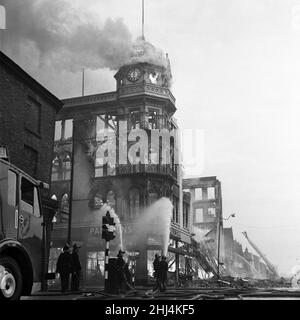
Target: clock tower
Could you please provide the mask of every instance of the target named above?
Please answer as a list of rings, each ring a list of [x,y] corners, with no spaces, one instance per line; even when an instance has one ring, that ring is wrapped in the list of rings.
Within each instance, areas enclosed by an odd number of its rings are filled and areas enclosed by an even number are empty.
[[[115,76],[117,83],[117,90],[124,86],[140,84],[142,83],[155,85],[159,87],[170,88],[171,86],[172,75],[168,55],[165,56],[162,51],[158,49],[142,38],[138,38],[133,46],[131,54],[128,60]]]

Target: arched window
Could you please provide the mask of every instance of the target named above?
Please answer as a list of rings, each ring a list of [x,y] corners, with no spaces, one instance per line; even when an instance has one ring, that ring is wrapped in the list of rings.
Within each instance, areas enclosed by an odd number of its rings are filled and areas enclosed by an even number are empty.
[[[140,198],[139,189],[135,188],[133,189],[131,189],[129,193],[130,207],[130,216],[133,217],[138,216],[140,207],[139,201],[140,202],[139,196]]]
[[[62,164],[62,166],[63,172],[62,170],[63,176],[63,180],[70,180],[71,176],[71,155],[68,153],[67,152],[64,156]]]
[[[52,169],[51,180],[54,181],[58,181],[59,179],[59,172],[60,162],[59,158],[57,154],[56,153],[52,162]]]
[[[61,212],[66,213],[68,214],[69,212],[69,198],[68,194],[64,194],[61,199]]]
[[[54,193],[51,197],[52,200],[56,200],[57,202],[57,197]]]
[[[115,198],[115,194],[111,189],[107,194],[107,201],[108,205],[115,209],[116,202]]]

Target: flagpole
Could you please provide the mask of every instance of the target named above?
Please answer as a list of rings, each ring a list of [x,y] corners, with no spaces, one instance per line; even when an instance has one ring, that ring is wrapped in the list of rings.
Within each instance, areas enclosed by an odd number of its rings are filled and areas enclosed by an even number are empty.
[[[82,96],[84,96],[85,92],[85,70],[83,67],[82,74]]]
[[[6,29],[6,11],[4,6],[2,5],[0,5],[0,51],[4,52],[3,51],[4,41],[4,33]]]
[[[142,39],[146,39],[144,37],[144,21],[145,23],[144,14],[144,0],[142,0]]]

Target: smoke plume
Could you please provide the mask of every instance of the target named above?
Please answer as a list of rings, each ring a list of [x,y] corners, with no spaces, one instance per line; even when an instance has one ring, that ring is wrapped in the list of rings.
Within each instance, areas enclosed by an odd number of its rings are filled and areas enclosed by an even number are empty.
[[[29,47],[37,52],[40,64],[50,64],[58,69],[63,69],[69,71],[75,72],[84,67],[92,69],[107,68],[116,70],[128,60],[132,43],[132,37],[127,27],[121,19],[114,20],[108,19],[101,25],[97,18],[88,13],[84,13],[73,7],[70,3],[65,0],[2,0],[7,12],[7,29],[5,33],[5,44],[15,57],[20,56],[25,48]]]

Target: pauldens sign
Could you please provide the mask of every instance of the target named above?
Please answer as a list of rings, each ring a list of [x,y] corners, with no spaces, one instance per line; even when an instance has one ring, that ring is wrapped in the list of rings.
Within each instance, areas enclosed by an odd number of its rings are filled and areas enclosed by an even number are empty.
[[[178,239],[179,240],[183,240],[188,243],[190,243],[190,241],[189,236],[188,236],[184,234],[179,230],[178,230],[173,227],[171,227],[170,231],[170,235]],[[89,237],[92,238],[96,238],[101,237],[101,234],[102,230],[101,226],[90,226],[89,229]],[[132,234],[134,232],[136,225],[132,224],[128,224],[126,225],[122,225],[122,228],[123,236],[128,234]]]
[[[90,226],[89,229],[89,236],[93,238],[101,237],[102,231],[102,227],[100,226]],[[130,225],[123,225],[122,228],[123,235],[126,234],[132,233],[134,230],[134,225],[132,224],[128,224]]]

